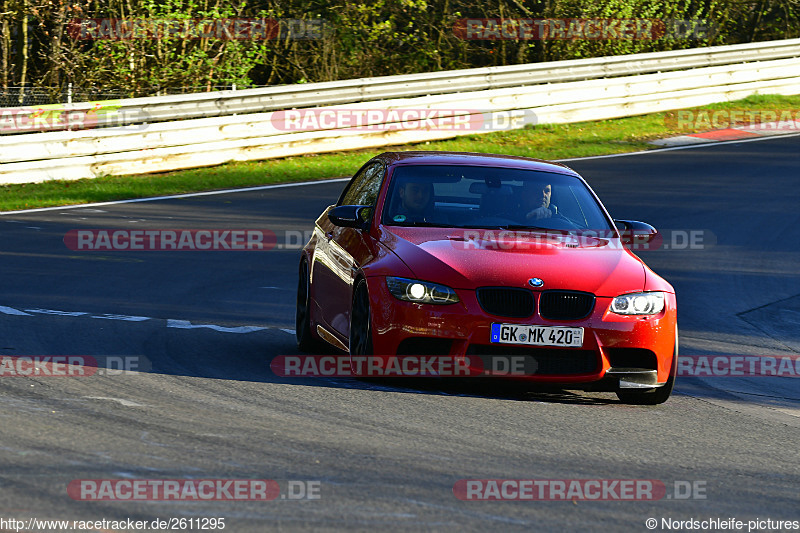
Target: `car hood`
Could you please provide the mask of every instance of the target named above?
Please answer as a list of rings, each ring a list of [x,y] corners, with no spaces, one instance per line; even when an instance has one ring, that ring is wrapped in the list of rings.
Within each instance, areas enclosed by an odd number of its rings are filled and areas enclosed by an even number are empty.
[[[528,280],[539,277],[544,283],[541,290],[558,289],[585,291],[600,296],[616,296],[623,293],[643,290],[645,285],[645,268],[640,260],[621,245],[617,237],[603,238],[556,233],[428,228],[381,227],[380,241],[401,259],[418,279],[440,283],[459,289],[473,289],[484,286],[530,287]]]

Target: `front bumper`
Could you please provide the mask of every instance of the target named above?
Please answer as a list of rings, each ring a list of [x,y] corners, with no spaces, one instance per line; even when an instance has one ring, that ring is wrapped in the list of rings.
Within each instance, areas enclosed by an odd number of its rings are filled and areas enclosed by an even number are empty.
[[[612,297],[596,297],[595,305],[588,317],[578,320],[547,320],[539,315],[539,292],[534,291],[536,313],[523,319],[490,315],[481,308],[474,291],[455,289],[461,302],[445,305],[419,304],[399,300],[388,292],[385,277],[378,276],[367,279],[370,294],[374,353],[384,355],[449,355],[464,361],[477,372],[490,368],[500,359],[515,355],[525,359],[524,372],[508,373],[505,378],[557,385],[567,385],[594,390],[613,390],[617,388],[646,389],[664,384],[670,376],[676,341],[676,303],[674,294],[666,293],[664,311],[653,316],[624,316],[609,312]],[[492,323],[579,327],[584,328],[583,346],[579,348],[539,347],[504,344],[494,344],[489,341]],[[475,356],[481,360],[474,364]]]

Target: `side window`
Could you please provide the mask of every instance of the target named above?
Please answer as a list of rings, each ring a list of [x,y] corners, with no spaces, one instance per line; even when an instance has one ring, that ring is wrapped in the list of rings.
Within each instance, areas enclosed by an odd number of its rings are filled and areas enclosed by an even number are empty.
[[[365,167],[354,177],[338,205],[366,205],[375,206],[385,172],[384,164],[379,161],[377,161]]]

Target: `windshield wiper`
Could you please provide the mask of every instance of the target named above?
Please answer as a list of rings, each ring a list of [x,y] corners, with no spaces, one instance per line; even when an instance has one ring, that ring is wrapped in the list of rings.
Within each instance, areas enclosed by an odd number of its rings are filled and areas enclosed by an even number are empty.
[[[512,230],[552,230],[552,228],[548,228],[530,225],[520,224],[509,224],[507,225],[498,226],[499,229]]]
[[[419,221],[411,222],[402,225],[408,227],[432,227],[449,228],[453,228],[460,227],[451,224],[435,222]]]

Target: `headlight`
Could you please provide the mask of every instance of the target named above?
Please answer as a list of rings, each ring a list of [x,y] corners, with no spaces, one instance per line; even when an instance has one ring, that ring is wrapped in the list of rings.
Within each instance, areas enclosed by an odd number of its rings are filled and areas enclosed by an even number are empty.
[[[622,295],[613,299],[611,306],[611,311],[618,314],[625,315],[653,315],[661,312],[664,308],[664,293],[660,292],[643,292]]]
[[[388,288],[391,294],[399,299],[417,303],[442,304],[448,304],[455,303],[460,301],[454,290],[446,286],[429,282],[395,277],[387,277],[386,279]]]

